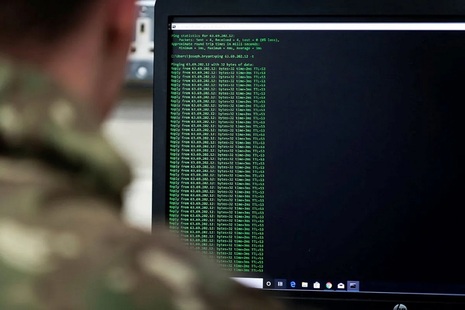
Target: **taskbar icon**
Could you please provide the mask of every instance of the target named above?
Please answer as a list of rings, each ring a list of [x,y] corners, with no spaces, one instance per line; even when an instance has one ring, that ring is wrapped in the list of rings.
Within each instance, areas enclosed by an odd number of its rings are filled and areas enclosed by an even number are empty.
[[[288,284],[286,279],[270,279],[268,278],[263,280],[263,288],[266,289],[286,289],[288,288]],[[295,282],[291,282],[294,284],[295,286]]]

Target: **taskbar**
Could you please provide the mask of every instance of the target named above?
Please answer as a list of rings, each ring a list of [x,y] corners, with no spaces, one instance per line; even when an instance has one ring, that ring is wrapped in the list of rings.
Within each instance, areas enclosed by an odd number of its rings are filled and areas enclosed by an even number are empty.
[[[353,280],[299,280],[279,278],[243,277],[233,277],[234,280],[248,287],[260,289],[277,290],[298,290],[300,291],[354,293],[383,294],[408,295],[447,296],[465,297],[465,285],[460,285],[422,283],[405,283],[373,282]]]
[[[356,292],[360,291],[360,282],[351,280],[347,281],[327,281],[323,282],[317,281],[299,281],[283,279],[250,278],[246,277],[233,277],[233,279],[242,284],[249,287],[263,289],[300,289],[324,291],[341,291]]]

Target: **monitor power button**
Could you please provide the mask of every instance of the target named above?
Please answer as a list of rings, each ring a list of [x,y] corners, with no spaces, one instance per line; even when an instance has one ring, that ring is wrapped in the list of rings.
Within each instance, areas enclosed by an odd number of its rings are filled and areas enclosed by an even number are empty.
[[[398,304],[394,306],[393,310],[408,310],[407,306],[406,306],[403,304]]]

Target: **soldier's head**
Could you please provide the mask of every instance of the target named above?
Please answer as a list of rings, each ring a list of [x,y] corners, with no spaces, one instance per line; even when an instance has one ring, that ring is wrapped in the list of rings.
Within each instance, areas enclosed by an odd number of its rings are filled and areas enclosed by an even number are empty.
[[[106,114],[116,98],[124,73],[128,47],[133,34],[134,19],[135,15],[134,0],[0,0],[0,53],[18,61],[36,66],[45,71],[73,95],[79,99],[96,104],[103,117]]]

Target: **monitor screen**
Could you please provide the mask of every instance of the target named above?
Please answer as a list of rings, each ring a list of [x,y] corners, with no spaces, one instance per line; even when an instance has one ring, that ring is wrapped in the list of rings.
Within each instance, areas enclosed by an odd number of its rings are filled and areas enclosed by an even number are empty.
[[[465,137],[465,22],[427,18],[313,17],[197,17],[173,16],[167,25],[166,143],[164,147],[166,159],[163,216],[171,229],[177,232],[189,247],[216,261],[238,280],[250,286],[274,292],[287,292],[291,296],[330,298],[409,298],[422,296],[451,297],[458,301],[465,296],[465,254],[461,247],[463,237],[465,151],[461,144]]]

